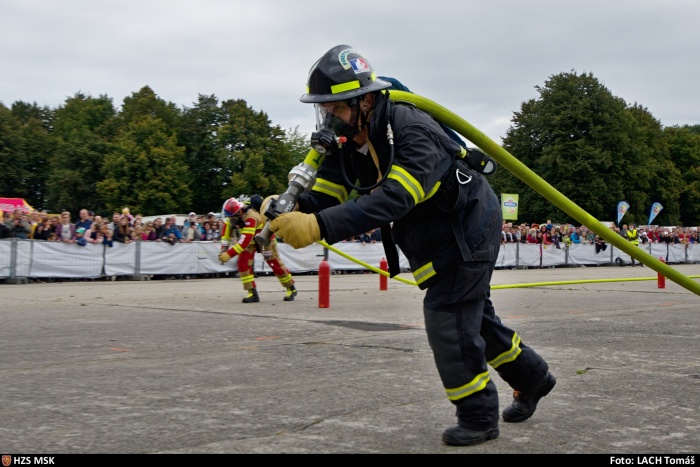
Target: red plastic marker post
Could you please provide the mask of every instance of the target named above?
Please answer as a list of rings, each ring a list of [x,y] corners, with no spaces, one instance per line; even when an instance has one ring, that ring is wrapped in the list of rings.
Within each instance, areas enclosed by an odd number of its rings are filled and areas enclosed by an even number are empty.
[[[665,287],[665,276],[664,276],[660,273],[658,273],[657,282],[657,287],[660,289],[664,289]],[[665,263],[663,257],[659,257],[659,259],[660,261]]]
[[[388,289],[388,283],[387,276],[380,274],[380,291],[384,291]],[[385,258],[381,258],[379,265],[381,271],[388,272],[388,262]]]
[[[328,262],[323,258],[319,266],[319,287],[318,304],[319,308],[329,308],[330,304],[330,298],[329,300],[330,290],[330,267]]]

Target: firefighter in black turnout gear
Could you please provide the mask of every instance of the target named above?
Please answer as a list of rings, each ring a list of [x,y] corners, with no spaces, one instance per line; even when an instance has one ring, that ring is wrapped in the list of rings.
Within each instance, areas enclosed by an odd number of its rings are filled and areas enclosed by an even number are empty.
[[[364,55],[346,44],[328,50],[311,68],[306,92],[300,101],[315,104],[318,131],[312,135],[312,144],[326,156],[319,168],[313,188],[298,197],[298,211],[284,213],[270,221],[270,230],[294,248],[300,248],[322,239],[331,244],[372,229],[380,228],[392,276],[398,273],[398,256],[394,243],[399,246],[407,258],[418,286],[426,291],[423,304],[426,331],[438,371],[448,398],[456,407],[457,424],[444,431],[442,440],[449,445],[471,445],[499,437],[499,404],[497,391],[488,369],[488,364],[514,389],[514,401],[501,413],[505,422],[520,422],[532,416],[540,399],[549,393],[556,381],[542,357],[523,343],[516,332],[502,324],[490,299],[490,282],[500,246],[502,218],[500,202],[476,163],[470,161],[488,158],[482,152],[459,145],[436,120],[415,107],[390,101],[392,82],[376,77],[374,69]],[[349,200],[348,195],[354,188],[362,196]]]

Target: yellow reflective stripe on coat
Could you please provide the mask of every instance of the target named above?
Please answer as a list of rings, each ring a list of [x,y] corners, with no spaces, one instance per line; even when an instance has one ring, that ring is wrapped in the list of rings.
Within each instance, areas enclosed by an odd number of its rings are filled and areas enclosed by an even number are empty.
[[[240,254],[243,250],[244,252],[244,248],[241,247],[239,243],[237,243],[233,246],[234,252],[235,250],[237,254]]]
[[[418,181],[404,169],[396,165],[393,165],[388,176],[389,179],[393,179],[400,183],[413,198],[414,200],[414,204],[418,204],[425,197],[425,193],[422,187]]]
[[[484,389],[490,378],[488,371],[474,377],[472,381],[461,387],[452,389],[446,388],[447,397],[452,401],[458,400]]]
[[[434,187],[428,192],[423,199],[418,202],[421,203],[428,200],[433,196],[435,195],[441,185],[441,181],[438,181]]]
[[[416,281],[416,285],[420,284],[436,274],[435,270],[434,270],[432,262],[430,262],[412,272],[414,277]]]
[[[344,186],[337,184],[331,182],[325,179],[317,178],[313,187],[312,186],[312,191],[317,191],[325,194],[337,199],[340,203],[344,203],[347,199],[348,195],[347,191]]]
[[[241,229],[241,234],[244,235],[248,234],[249,235],[254,235],[256,231],[256,228],[254,227],[245,227]]]
[[[521,349],[519,346],[521,340],[517,333],[514,333],[512,340],[512,344],[511,348],[507,351],[501,354],[491,361],[487,362],[492,368],[496,369],[503,364],[514,361],[521,353]]]

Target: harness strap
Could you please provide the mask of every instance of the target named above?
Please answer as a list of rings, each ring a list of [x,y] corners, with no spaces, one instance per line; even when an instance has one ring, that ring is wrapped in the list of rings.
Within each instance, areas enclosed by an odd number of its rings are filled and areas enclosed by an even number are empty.
[[[378,176],[377,181],[381,180],[382,176],[382,172],[381,171],[377,154],[369,138],[367,138],[367,142],[369,151],[378,172]]]
[[[388,224],[381,227],[382,242],[386,256],[390,277],[392,278],[400,272],[399,257],[396,247],[391,235],[391,226]]]

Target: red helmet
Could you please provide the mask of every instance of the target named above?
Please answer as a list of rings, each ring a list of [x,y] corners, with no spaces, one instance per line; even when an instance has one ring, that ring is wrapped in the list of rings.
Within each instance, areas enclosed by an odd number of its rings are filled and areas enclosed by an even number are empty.
[[[226,218],[234,216],[238,214],[243,209],[244,205],[243,203],[239,201],[234,196],[225,201],[222,207],[222,217]]]

